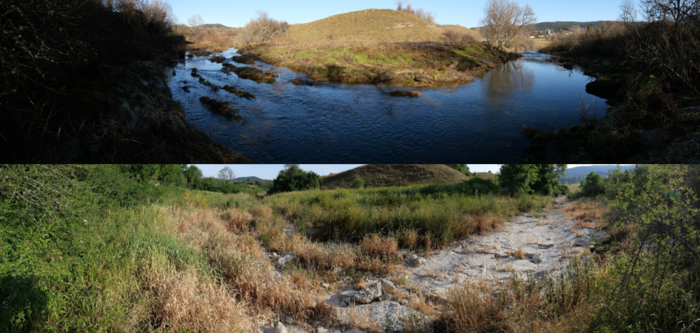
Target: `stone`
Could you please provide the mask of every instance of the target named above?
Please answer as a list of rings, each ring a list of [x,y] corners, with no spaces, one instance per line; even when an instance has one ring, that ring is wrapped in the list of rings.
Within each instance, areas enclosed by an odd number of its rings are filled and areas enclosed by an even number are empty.
[[[408,304],[408,300],[404,299],[403,298],[400,302],[400,304],[405,306],[406,305]]]
[[[328,333],[331,332],[327,329],[322,327],[318,327],[317,329],[317,333]]]
[[[276,259],[275,263],[278,268],[283,269],[286,265],[288,263],[294,260],[296,258],[295,257],[294,253],[288,253]]]
[[[323,288],[327,290],[328,289],[330,288],[330,284],[328,283],[323,283],[321,284]]]
[[[396,290],[397,289],[395,285],[389,279],[385,278],[384,278],[382,279],[381,280],[382,292],[386,294],[387,293],[394,293]]]
[[[343,333],[366,333],[366,331],[355,328],[355,329],[348,330]]]
[[[556,244],[552,241],[546,241],[538,243],[539,248],[541,249],[545,249],[553,247]]]
[[[309,333],[305,329],[300,326],[296,325],[287,325],[287,333]]]
[[[275,327],[275,333],[288,333],[288,331],[284,324],[282,322],[278,322],[276,326]]]
[[[285,316],[284,318],[284,322],[288,324],[294,324],[295,322],[293,318],[289,316]]]
[[[502,272],[504,271],[523,272],[535,271],[537,269],[537,265],[533,263],[528,260],[522,260],[513,258],[515,260],[509,260],[502,262],[500,266],[498,267],[497,271]]]
[[[344,301],[349,300],[355,297],[358,293],[357,291],[352,290],[350,291],[346,291],[342,292],[339,294],[339,298]]]
[[[371,303],[372,301],[381,297],[382,295],[382,285],[380,281],[368,284],[361,290],[352,298],[355,302],[365,304]]]
[[[349,303],[345,301],[341,301],[340,304],[341,306],[345,307],[349,306]]]
[[[582,238],[577,238],[572,242],[572,246],[583,247],[588,247],[588,245],[592,243],[592,241],[588,241]]]
[[[415,266],[419,266],[424,264],[427,262],[426,259],[425,259],[414,254],[411,254],[408,258],[408,262],[411,264]]]
[[[363,314],[367,316],[388,332],[402,331],[405,321],[412,317],[419,318],[420,314],[414,310],[406,306],[393,301],[382,301],[364,305],[360,305],[352,309],[342,309],[342,313],[339,313],[339,320],[344,323],[350,321],[352,317],[351,314]],[[346,333],[353,331],[345,331]]]

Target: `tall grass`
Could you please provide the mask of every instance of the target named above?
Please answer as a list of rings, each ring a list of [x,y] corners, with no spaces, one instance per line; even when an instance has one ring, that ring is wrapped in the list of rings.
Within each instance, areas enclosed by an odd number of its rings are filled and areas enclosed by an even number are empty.
[[[474,232],[485,231],[497,225],[499,221],[509,218],[522,211],[538,210],[548,206],[550,198],[541,196],[529,195],[513,198],[492,194],[476,195],[476,190],[457,185],[447,186],[422,186],[373,189],[297,192],[275,195],[262,201],[271,207],[279,214],[293,220],[303,219],[306,225],[323,228],[324,237],[328,239],[359,240],[368,235],[376,233],[387,235],[397,235],[404,230],[415,230],[421,234],[431,234],[433,243],[443,247],[456,238],[462,238]]]

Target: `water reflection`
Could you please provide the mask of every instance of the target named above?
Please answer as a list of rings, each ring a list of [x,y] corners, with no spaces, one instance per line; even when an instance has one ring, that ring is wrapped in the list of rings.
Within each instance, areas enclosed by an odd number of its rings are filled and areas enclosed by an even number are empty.
[[[196,57],[177,67],[170,84],[174,98],[186,108],[188,121],[207,132],[217,141],[247,156],[256,162],[335,163],[390,163],[464,161],[475,163],[511,163],[518,160],[519,155],[530,143],[521,133],[522,126],[545,128],[566,126],[579,121],[578,103],[581,98],[588,103],[594,98],[584,91],[590,79],[578,71],[568,71],[550,62],[547,57],[530,51],[524,58],[501,65],[474,82],[458,86],[414,88],[422,94],[419,98],[391,97],[387,93],[406,87],[319,83],[315,86],[295,86],[290,81],[304,75],[285,68],[276,68],[259,62],[252,66],[265,70],[274,69],[278,75],[274,84],[257,83],[220,72],[222,65],[212,63],[205,57]],[[240,124],[213,113],[198,101],[203,96],[226,102],[237,109],[245,122]],[[222,90],[215,91],[201,84],[189,74],[191,68],[198,68],[198,73],[207,81],[218,86],[229,85],[257,95],[257,99],[245,100]],[[223,54],[235,66],[247,66],[230,60],[236,50],[229,50]]]

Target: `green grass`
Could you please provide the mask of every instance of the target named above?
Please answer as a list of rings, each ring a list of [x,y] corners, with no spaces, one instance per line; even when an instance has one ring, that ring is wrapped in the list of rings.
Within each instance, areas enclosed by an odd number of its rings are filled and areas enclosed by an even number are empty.
[[[327,175],[321,178],[321,184],[323,188],[331,189],[342,188],[350,188],[355,178],[363,178],[367,187],[376,187],[401,186],[419,184],[453,184],[460,183],[468,179],[465,175],[445,165],[411,164],[398,164],[396,165],[368,165],[362,166],[336,174]]]

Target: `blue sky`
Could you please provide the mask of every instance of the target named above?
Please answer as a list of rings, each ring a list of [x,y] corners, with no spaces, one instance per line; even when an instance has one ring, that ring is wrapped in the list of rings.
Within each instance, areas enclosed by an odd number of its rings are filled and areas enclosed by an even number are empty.
[[[237,177],[241,177],[256,176],[263,179],[275,179],[280,170],[284,169],[284,164],[266,164],[264,165],[228,165],[231,168]],[[301,164],[300,167],[304,170],[313,171],[320,175],[327,175],[331,173],[337,173],[351,169],[361,165],[359,164],[354,165],[344,164]],[[494,164],[468,164],[471,172],[486,172],[491,171],[495,173],[500,169],[500,165]],[[216,177],[219,171],[227,165],[207,165],[195,164],[202,170],[204,177]],[[567,168],[572,168],[578,166],[584,166],[584,164],[569,164]]]
[[[214,0],[168,0],[180,22],[185,23],[188,18],[195,14],[201,15],[206,23],[219,23],[233,27],[241,27],[252,18],[258,10],[266,10],[272,18],[293,23],[306,23],[337,14],[371,8],[384,9],[395,9],[395,0],[360,0],[346,1],[310,0],[268,0],[246,1]],[[622,0],[590,0],[586,1],[556,0],[521,0],[517,2],[522,5],[529,4],[534,10],[539,22],[556,21],[584,21],[615,20],[619,15],[618,7]],[[488,0],[413,0],[414,7],[423,8],[434,13],[438,24],[458,24],[468,27],[477,26],[483,15],[483,9]]]

